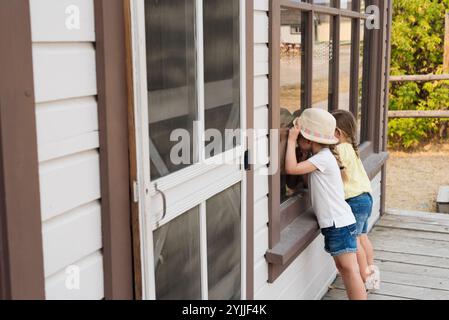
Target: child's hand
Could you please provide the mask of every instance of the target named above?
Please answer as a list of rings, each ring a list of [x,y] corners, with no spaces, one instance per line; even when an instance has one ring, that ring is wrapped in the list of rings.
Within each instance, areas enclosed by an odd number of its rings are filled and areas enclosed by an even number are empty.
[[[289,141],[295,142],[295,144],[297,140],[300,133],[300,129],[295,126],[296,127],[292,127],[289,131]]]
[[[294,127],[298,129],[299,131],[301,128],[299,120],[299,117],[298,117],[294,119],[293,123]]]

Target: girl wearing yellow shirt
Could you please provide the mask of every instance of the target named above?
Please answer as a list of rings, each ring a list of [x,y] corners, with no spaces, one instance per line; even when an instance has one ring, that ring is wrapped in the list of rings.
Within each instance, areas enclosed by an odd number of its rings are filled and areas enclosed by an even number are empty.
[[[362,278],[365,283],[366,288],[370,290],[379,289],[380,279],[378,268],[374,264],[373,251],[373,247],[367,235],[368,229],[368,220],[371,215],[373,200],[371,194],[372,190],[370,181],[361,161],[356,138],[357,128],[355,117],[350,112],[342,110],[337,110],[332,113],[337,122],[336,137],[340,140],[337,149],[344,169],[345,177],[344,183],[345,199],[351,208],[356,220],[357,230],[357,258]]]

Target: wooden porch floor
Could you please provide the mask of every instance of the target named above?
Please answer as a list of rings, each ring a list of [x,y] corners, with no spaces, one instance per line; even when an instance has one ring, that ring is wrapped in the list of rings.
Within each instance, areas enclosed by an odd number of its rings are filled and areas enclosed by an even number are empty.
[[[407,300],[411,299],[424,300],[432,300],[449,299],[449,214],[441,214],[405,211],[391,210],[377,223],[370,234],[375,250],[376,263],[380,268],[382,281],[380,290],[368,296],[370,300]],[[341,279],[338,277],[323,300],[346,300],[346,294]]]

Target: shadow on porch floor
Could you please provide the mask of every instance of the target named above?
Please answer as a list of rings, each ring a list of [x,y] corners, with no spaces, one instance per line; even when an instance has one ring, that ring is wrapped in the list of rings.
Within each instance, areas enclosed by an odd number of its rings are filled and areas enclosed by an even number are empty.
[[[369,300],[407,300],[411,299],[424,300],[449,300],[449,214],[443,214],[393,210],[389,210],[374,227],[370,234],[375,250],[376,263],[380,268],[382,281],[380,290],[369,295]],[[341,278],[338,277],[323,300],[347,300]]]

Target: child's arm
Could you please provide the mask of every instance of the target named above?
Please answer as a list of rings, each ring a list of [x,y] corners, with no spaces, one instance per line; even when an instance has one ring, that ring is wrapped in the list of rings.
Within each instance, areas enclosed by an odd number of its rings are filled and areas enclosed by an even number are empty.
[[[297,126],[290,129],[288,141],[287,146],[286,158],[285,169],[287,174],[296,175],[304,175],[312,172],[318,169],[310,162],[308,161],[303,161],[299,163],[297,161],[295,149],[296,149],[296,143],[300,130]]]

